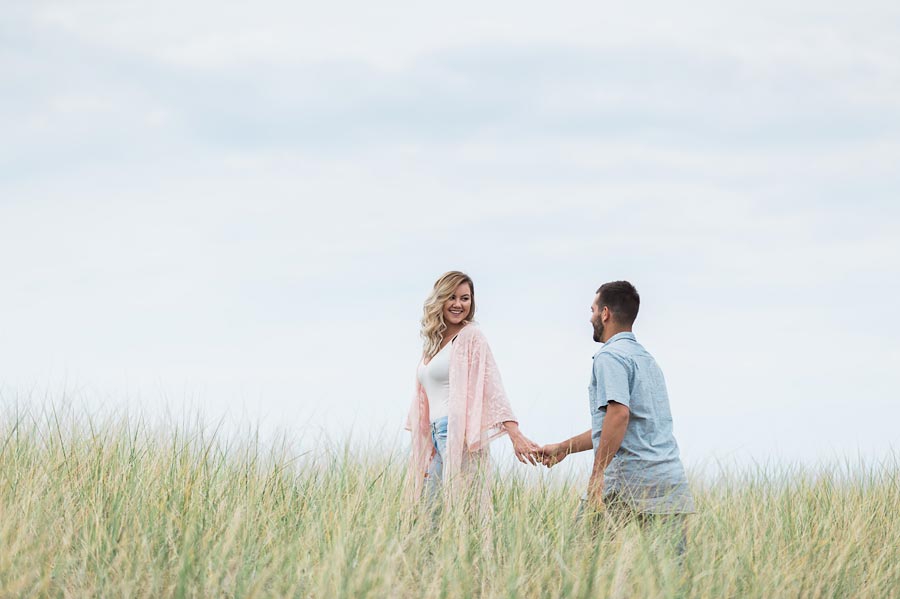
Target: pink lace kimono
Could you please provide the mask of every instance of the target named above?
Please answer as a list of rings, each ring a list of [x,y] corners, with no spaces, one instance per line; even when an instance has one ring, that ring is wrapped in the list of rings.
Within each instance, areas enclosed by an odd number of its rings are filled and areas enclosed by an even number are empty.
[[[507,432],[502,422],[516,420],[507,398],[498,369],[485,336],[476,325],[469,324],[461,330],[450,349],[448,424],[447,451],[443,467],[443,480],[448,500],[454,500],[462,490],[477,491],[471,487],[479,473],[486,476],[490,464],[488,446],[489,441]],[[409,490],[416,501],[421,497],[425,473],[435,452],[431,437],[428,401],[423,386],[416,381],[416,389],[406,427],[412,434],[412,449],[409,465]],[[487,491],[486,485],[480,484],[480,489]]]

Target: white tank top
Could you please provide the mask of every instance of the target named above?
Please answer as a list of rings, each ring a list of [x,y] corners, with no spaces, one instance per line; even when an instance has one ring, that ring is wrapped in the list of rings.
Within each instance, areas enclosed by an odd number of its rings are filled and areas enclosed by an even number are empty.
[[[430,421],[433,422],[449,414],[449,371],[452,340],[434,356],[426,365],[423,358],[417,370],[418,381],[424,388],[428,400]]]

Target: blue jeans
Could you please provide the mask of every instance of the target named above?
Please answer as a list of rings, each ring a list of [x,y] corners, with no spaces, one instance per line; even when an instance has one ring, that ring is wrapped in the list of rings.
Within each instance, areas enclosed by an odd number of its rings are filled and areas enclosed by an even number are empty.
[[[444,456],[446,452],[447,442],[448,418],[443,417],[431,423],[431,434],[433,446],[436,452],[433,457],[426,472],[424,494],[426,503],[436,507],[440,502],[440,496],[443,477],[443,470]]]

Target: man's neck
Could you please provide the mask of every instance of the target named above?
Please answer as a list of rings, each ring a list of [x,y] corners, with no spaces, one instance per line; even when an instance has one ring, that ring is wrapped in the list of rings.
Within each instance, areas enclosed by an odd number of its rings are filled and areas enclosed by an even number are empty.
[[[627,332],[632,332],[632,327],[607,327],[604,331],[604,336],[601,340],[601,343],[607,343],[611,338],[620,333]]]

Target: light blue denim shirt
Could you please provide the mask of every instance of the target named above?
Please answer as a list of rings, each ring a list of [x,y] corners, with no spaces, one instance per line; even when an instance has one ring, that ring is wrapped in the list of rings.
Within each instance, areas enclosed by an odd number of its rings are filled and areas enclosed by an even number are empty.
[[[592,377],[589,389],[593,446],[596,453],[608,402],[612,401],[628,406],[630,417],[621,446],[605,472],[604,495],[615,494],[640,512],[665,514],[694,512],[694,506],[674,435],[672,419],[664,377],[654,358],[637,342],[633,333],[625,332],[612,336],[594,356]]]

